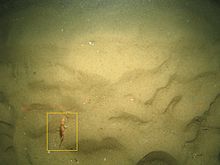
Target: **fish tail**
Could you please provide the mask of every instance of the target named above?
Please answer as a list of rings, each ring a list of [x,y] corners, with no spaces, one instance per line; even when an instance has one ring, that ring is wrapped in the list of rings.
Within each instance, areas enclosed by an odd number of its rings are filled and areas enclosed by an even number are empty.
[[[63,136],[60,141],[59,148],[60,150],[63,140]]]

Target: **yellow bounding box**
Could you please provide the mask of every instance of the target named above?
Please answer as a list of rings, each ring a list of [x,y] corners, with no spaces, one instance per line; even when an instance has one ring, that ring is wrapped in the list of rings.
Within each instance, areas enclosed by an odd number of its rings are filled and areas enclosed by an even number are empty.
[[[78,112],[47,112],[46,115],[46,148],[47,152],[53,152],[78,151]]]

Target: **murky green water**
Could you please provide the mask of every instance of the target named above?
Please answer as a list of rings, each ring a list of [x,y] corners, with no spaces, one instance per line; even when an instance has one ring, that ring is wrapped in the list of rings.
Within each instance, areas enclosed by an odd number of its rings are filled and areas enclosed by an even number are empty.
[[[84,165],[151,165],[155,164],[206,165],[218,165],[220,161],[220,27],[220,2],[216,0],[193,1],[187,0],[82,0],[26,1],[3,1],[0,5],[0,165],[63,165],[79,164]]]

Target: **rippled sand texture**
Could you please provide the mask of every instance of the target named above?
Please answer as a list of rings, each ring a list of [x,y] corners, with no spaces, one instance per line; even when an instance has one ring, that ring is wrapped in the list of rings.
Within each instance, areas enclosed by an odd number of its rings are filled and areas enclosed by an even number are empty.
[[[0,20],[0,147],[0,162],[4,161],[7,165],[49,165],[70,165],[74,164],[91,165],[134,165],[139,162],[147,164],[151,158],[143,159],[146,154],[153,152],[154,161],[160,164],[162,160],[169,159],[169,155],[180,164],[189,165],[197,165],[204,164],[217,165],[220,161],[220,30],[220,3],[216,0],[193,1],[172,0],[162,1],[158,0],[116,1],[75,0],[77,1],[62,0],[64,1],[46,1],[35,3],[14,4],[14,7],[2,7]],[[79,152],[46,152],[46,112],[66,112],[79,112]],[[49,142],[51,146],[58,146],[60,119],[57,119],[50,123],[49,136],[54,140]],[[76,145],[72,138],[72,127],[65,129],[65,136],[61,149],[72,149]]]

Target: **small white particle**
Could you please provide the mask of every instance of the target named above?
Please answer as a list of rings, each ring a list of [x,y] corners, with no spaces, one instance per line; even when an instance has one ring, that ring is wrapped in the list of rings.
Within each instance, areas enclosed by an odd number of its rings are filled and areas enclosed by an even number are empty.
[[[104,162],[105,161],[108,159],[104,158]]]
[[[50,151],[48,151],[48,154],[50,154]]]
[[[193,153],[192,157],[194,160],[197,156],[197,154],[195,153]]]
[[[61,31],[62,32],[65,30],[62,28]]]
[[[95,45],[95,41],[90,41],[87,43],[91,46],[94,46]]]

